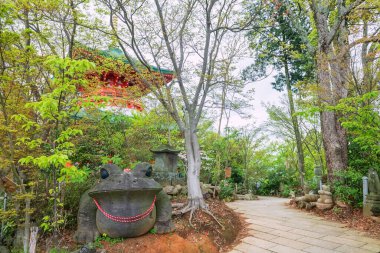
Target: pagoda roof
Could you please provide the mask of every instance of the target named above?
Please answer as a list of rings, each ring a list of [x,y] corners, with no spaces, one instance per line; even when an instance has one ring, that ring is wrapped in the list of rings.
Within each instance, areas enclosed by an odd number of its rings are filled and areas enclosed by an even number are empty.
[[[97,51],[99,55],[112,59],[121,61],[126,64],[130,64],[130,63],[126,58],[123,52],[120,48],[110,48],[107,50],[94,50],[92,51]],[[174,75],[174,71],[168,69],[160,68],[150,65],[151,70],[164,74],[167,74]]]
[[[103,50],[96,49],[85,46],[81,44],[78,47],[77,45],[74,51],[74,57],[85,58],[94,58],[89,55],[95,56],[95,55],[105,58],[111,60],[115,60],[123,63],[123,64],[131,66],[130,62],[127,60],[123,52],[120,48],[110,47],[109,49]],[[174,71],[168,69],[156,67],[156,66],[149,65],[150,70],[154,71],[154,72],[162,74],[166,76],[174,76]],[[140,66],[144,66],[141,63],[136,60],[136,63],[140,65]]]

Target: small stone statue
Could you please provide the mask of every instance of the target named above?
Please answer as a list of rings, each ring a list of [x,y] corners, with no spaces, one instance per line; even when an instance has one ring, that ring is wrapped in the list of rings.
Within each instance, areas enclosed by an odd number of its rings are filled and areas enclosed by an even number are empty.
[[[368,173],[368,182],[369,194],[376,195],[380,195],[380,182],[379,177],[377,173],[374,169],[370,169]]]
[[[366,198],[366,200],[363,206],[363,215],[368,217],[372,216],[379,217],[380,215],[380,182],[379,177],[377,173],[374,169],[370,169],[368,172],[368,185],[369,193]]]
[[[320,196],[320,197],[317,201],[316,205],[318,209],[323,210],[327,210],[332,208],[333,206],[332,194],[330,191],[330,187],[326,185],[322,185],[322,190],[319,190],[318,193]]]

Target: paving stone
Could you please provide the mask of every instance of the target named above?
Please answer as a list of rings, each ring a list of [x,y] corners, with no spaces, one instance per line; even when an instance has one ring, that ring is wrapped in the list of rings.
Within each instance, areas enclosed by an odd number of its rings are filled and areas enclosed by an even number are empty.
[[[263,249],[264,248],[257,247],[246,243],[242,243],[235,247],[234,250],[238,250],[239,252],[248,253],[271,253],[271,251]]]
[[[340,228],[346,228],[346,224],[339,223],[332,221],[321,221],[321,220],[317,222],[319,225],[323,225],[331,227]]]
[[[302,249],[310,247],[310,244],[305,243],[282,237],[278,237],[274,239],[269,240],[280,245],[284,245],[290,247],[294,249],[302,250]]]
[[[346,253],[372,253],[374,252],[366,249],[354,247],[346,245],[343,245],[335,249],[336,251]]]
[[[289,227],[277,224],[273,222],[269,221],[253,220],[251,220],[252,225],[253,224],[256,224],[270,228],[278,230],[287,231],[288,231],[294,228],[290,227]]]
[[[272,248],[270,248],[271,251],[279,253],[304,253],[303,251],[294,249],[294,248],[289,247],[281,245],[278,245]]]
[[[343,232],[341,231],[337,231],[326,228],[322,226],[311,226],[308,228],[302,228],[304,229],[312,232],[319,233],[326,235],[335,236],[339,236],[343,234]]]
[[[327,241],[314,238],[306,237],[304,237],[298,240],[298,241],[306,243],[328,249],[334,249],[342,245],[337,243]]]
[[[312,226],[313,229],[324,230],[327,232],[337,233],[344,234],[344,233],[346,230],[346,229],[335,227],[328,226],[319,224],[315,224],[313,228]]]
[[[288,239],[297,240],[304,237],[303,235],[295,234],[290,232],[277,230],[278,231],[272,231],[271,234],[277,235]]]
[[[229,251],[229,253],[241,253],[243,252],[235,249],[231,250],[233,251]]]
[[[379,253],[380,251],[380,245],[378,244],[374,244],[368,243],[361,247],[363,249],[370,250],[368,251]]]
[[[304,252],[315,253],[337,253],[337,251],[331,250],[324,248],[322,248],[318,246],[311,246],[311,247],[303,249]]]
[[[266,249],[276,246],[278,244],[268,241],[253,237],[249,236],[251,237],[247,237],[243,239],[242,240],[242,241],[248,244],[252,244],[251,245]]]
[[[366,236],[367,234],[366,232],[362,232],[354,230],[347,230],[349,231],[345,231],[344,235],[348,235],[361,236]]]
[[[269,232],[274,231],[274,230],[275,229],[266,227],[259,225],[255,224],[251,224],[247,227],[250,229],[257,231],[269,233]]]
[[[345,238],[359,241],[364,242],[370,244],[376,244],[380,245],[380,240],[378,240],[371,238],[362,236],[348,235],[342,235],[341,237]]]
[[[319,233],[317,233],[301,229],[293,229],[295,230],[291,230],[288,232],[301,235],[314,238],[320,238],[324,236],[323,234]]]
[[[342,244],[354,247],[360,247],[366,244],[367,243],[355,240],[340,237],[330,236],[326,236],[319,239],[324,240],[332,242],[338,242]]]
[[[257,238],[264,239],[262,240],[273,241],[271,240],[275,239],[279,237],[277,235],[273,235],[273,234],[250,230],[249,233],[251,235]]]
[[[380,240],[367,237],[365,232],[356,231],[346,228],[343,224],[327,221],[322,218],[297,210],[286,207],[283,203],[287,200],[277,198],[261,197],[259,201],[237,201],[226,204],[238,212],[242,213],[248,223],[249,235],[230,253],[261,253],[276,252],[281,253],[285,252],[296,253],[300,252],[317,253],[348,253],[352,252],[357,253],[380,253]]]

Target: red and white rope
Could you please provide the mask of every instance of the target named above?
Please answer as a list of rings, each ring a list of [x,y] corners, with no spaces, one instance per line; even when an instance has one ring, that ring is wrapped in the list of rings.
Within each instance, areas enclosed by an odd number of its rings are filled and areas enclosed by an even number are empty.
[[[156,197],[155,195],[152,203],[150,207],[144,212],[140,214],[134,216],[126,217],[118,216],[114,216],[108,213],[103,209],[95,198],[93,198],[93,200],[98,209],[101,211],[104,216],[113,221],[123,223],[129,223],[144,219],[146,217],[151,213],[154,207],[156,199]]]

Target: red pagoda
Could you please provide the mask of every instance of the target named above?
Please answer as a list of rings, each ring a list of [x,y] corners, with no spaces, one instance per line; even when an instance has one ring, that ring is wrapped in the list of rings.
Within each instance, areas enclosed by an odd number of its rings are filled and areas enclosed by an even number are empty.
[[[90,84],[87,88],[79,87],[78,90],[83,97],[105,96],[111,98],[107,100],[107,106],[112,106],[137,110],[142,112],[143,108],[140,99],[143,96],[150,92],[143,83],[139,75],[143,74],[149,80],[154,78],[155,83],[168,83],[174,79],[174,72],[166,69],[161,69],[151,66],[148,68],[142,66],[142,73],[137,74],[128,61],[121,50],[117,48],[112,48],[108,50],[94,50],[83,47],[77,47],[74,53],[74,59],[87,59],[95,63],[98,69],[87,74],[88,79],[90,79]]]

